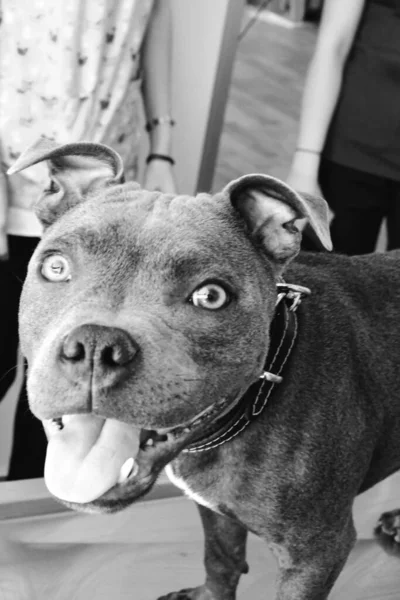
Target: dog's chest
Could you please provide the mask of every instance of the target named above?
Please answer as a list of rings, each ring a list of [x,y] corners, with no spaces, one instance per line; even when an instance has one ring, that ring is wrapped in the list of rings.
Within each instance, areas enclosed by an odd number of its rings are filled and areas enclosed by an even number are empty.
[[[173,484],[184,492],[189,498],[202,505],[214,511],[216,507],[203,496],[192,490],[189,486],[184,479],[182,479],[170,463],[165,467],[165,471],[169,479]]]

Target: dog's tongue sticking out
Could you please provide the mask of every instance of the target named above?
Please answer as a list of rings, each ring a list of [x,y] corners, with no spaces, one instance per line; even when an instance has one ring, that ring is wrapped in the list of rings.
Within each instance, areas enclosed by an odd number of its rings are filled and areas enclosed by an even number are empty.
[[[44,423],[45,429],[48,436],[48,444],[45,467],[45,482],[50,492],[55,496],[65,501],[77,503],[87,503],[97,499],[120,481],[121,475],[127,477],[126,465],[133,465],[139,450],[139,442],[140,430],[118,421],[110,419],[103,419],[93,415],[72,415],[63,417],[63,427],[60,431]]]

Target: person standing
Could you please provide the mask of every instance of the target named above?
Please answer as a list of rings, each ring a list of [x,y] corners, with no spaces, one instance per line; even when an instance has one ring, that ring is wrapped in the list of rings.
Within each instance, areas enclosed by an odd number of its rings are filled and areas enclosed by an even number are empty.
[[[313,194],[319,186],[333,213],[331,232],[334,250],[350,255],[374,252],[382,220],[387,219],[388,249],[400,248],[400,0],[325,0],[315,51],[309,67],[304,90],[297,146],[287,180],[297,190]]]

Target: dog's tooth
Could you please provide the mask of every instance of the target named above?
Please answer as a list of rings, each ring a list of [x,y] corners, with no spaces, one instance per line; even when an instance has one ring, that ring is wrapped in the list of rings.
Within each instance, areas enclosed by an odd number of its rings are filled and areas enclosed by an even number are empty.
[[[136,476],[138,474],[139,470],[139,466],[137,462],[135,460],[130,476],[128,477],[132,478]]]
[[[146,443],[145,446],[153,446],[154,444],[154,440],[153,438],[149,438]]]
[[[190,427],[187,427],[183,429],[183,433],[189,433],[191,431]]]
[[[136,474],[138,470],[138,466],[133,457],[127,459],[121,468],[119,476],[118,481],[119,484],[124,483],[133,473]]]

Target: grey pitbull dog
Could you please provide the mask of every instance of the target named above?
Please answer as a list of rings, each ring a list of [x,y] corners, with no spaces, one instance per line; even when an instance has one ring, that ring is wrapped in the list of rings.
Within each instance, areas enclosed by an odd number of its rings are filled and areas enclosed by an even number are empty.
[[[163,596],[170,600],[234,600],[240,575],[246,572],[245,546],[248,529],[263,538],[279,560],[278,600],[326,600],[355,540],[352,512],[353,498],[400,468],[400,253],[350,258],[326,253],[298,255],[304,226],[324,248],[331,249],[325,201],[300,195],[276,179],[262,175],[245,175],[216,195],[175,196],[141,190],[137,184],[123,182],[121,158],[108,147],[86,143],[57,146],[43,140],[23,154],[11,171],[15,172],[46,159],[49,163],[51,182],[36,205],[37,214],[47,229],[31,261],[20,307],[21,346],[28,363],[28,391],[31,410],[43,423],[49,440],[44,477],[50,491],[73,509],[108,513],[126,507],[148,491],[165,465],[172,480],[196,500],[204,527],[206,582],[199,587]],[[399,511],[382,515],[375,532],[388,549],[399,555]]]

